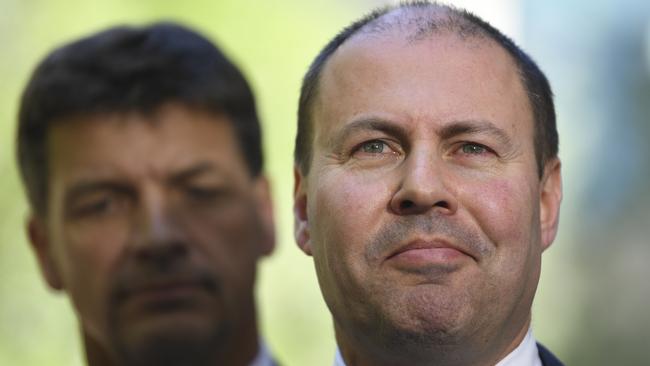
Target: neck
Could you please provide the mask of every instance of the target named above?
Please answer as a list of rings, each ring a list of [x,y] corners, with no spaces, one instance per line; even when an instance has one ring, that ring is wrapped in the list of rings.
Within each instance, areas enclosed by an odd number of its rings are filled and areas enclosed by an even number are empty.
[[[247,320],[239,325],[240,329],[234,329],[233,338],[226,343],[228,344],[223,350],[222,357],[218,357],[214,365],[248,366],[254,359],[259,351],[260,346],[259,341],[259,335],[254,306],[253,306]]]
[[[214,347],[214,352],[211,358],[212,362],[207,363],[211,365],[221,365],[248,366],[255,358],[259,351],[259,336],[254,305],[248,317],[236,327],[231,335],[219,346]],[[115,354],[108,345],[104,344],[82,330],[82,335],[86,356],[87,366],[122,366],[123,363],[119,361]]]
[[[113,356],[108,352],[107,348],[102,345],[95,339],[90,336],[85,332],[82,332],[83,343],[86,354],[87,365],[92,366],[116,366],[117,364],[114,360]]]
[[[420,341],[392,342],[373,338],[371,332],[347,333],[335,323],[335,330],[337,343],[346,366],[393,366],[406,364],[416,366],[434,365],[439,366],[483,365],[487,366],[496,364],[514,350],[520,344],[527,334],[530,324],[530,316],[524,325],[513,330],[504,329],[491,336],[472,337],[471,339],[461,339],[443,344],[437,343],[433,340],[427,345]]]

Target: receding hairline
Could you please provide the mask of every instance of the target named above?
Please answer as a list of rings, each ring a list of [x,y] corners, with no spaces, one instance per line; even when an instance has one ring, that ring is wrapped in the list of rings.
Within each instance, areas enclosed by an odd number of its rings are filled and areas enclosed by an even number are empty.
[[[464,17],[466,12],[449,6],[437,4],[429,4],[431,9],[426,8],[426,12],[415,12],[421,10],[416,7],[395,8],[378,18],[371,21],[349,36],[327,59],[322,66],[316,86],[313,102],[319,93],[321,79],[333,59],[348,48],[371,42],[384,42],[388,39],[393,40],[406,46],[410,46],[429,41],[435,38],[446,37],[452,37],[466,45],[470,45],[494,47],[502,51],[511,62],[513,68],[518,71],[517,61],[507,51],[482,28]]]
[[[314,92],[311,96],[309,104],[309,121],[312,139],[310,145],[313,150],[315,124],[314,113],[320,102],[324,78],[331,72],[332,64],[343,53],[352,49],[374,43],[395,42],[406,47],[415,46],[420,43],[448,37],[456,40],[465,46],[472,47],[493,47],[505,56],[513,72],[517,74],[523,93],[527,93],[521,73],[516,61],[498,42],[493,39],[481,28],[463,17],[464,11],[449,6],[430,3],[426,13],[418,12],[422,9],[416,7],[396,8],[363,26],[342,43],[328,58],[323,64],[317,79]],[[532,106],[528,106],[532,115]],[[531,104],[527,97],[526,101]]]
[[[394,8],[364,25],[350,36],[342,45],[351,41],[358,37],[372,35],[380,36],[385,35],[402,35],[408,41],[413,42],[429,39],[431,35],[451,34],[463,38],[475,38],[484,39],[489,38],[481,27],[466,18],[470,14],[465,11],[451,6],[438,4],[409,4]]]

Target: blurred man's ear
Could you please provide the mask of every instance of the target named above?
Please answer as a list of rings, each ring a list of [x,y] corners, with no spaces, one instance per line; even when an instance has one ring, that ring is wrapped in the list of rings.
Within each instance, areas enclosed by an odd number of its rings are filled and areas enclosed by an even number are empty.
[[[43,277],[51,288],[57,290],[61,290],[64,288],[62,279],[54,259],[47,229],[47,225],[44,219],[33,214],[29,218],[27,224],[27,230],[28,238],[36,256]]]
[[[307,210],[307,196],[306,177],[303,177],[298,166],[294,166],[294,203],[293,207],[294,213],[294,235],[297,244],[302,251],[308,255],[312,255],[312,251],[309,230],[309,224]]]
[[[557,233],[559,220],[560,206],[563,194],[562,189],[561,166],[561,161],[557,157],[546,163],[541,183],[540,198],[540,221],[542,240],[542,250],[546,250],[551,245],[555,238]]]
[[[272,253],[275,247],[275,224],[270,184],[267,178],[263,176],[258,177],[255,183],[255,193],[258,209],[258,214],[261,220],[263,232],[262,242],[260,245],[260,255],[268,255]]]

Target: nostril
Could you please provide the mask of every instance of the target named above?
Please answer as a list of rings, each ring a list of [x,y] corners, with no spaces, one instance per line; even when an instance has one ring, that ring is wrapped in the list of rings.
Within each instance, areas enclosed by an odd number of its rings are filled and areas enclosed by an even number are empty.
[[[400,208],[400,210],[408,210],[412,208],[415,205],[413,201],[409,200],[405,200],[401,202],[399,206]]]
[[[446,209],[450,209],[450,206],[448,202],[446,201],[438,201],[434,206],[434,207],[438,207]]]

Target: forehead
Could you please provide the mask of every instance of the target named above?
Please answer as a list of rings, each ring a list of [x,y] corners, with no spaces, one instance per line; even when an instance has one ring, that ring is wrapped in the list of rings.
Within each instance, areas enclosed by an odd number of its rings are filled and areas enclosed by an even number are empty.
[[[61,121],[51,128],[48,135],[48,149],[50,178],[66,176],[72,179],[78,176],[98,174],[105,172],[112,174],[151,175],[164,175],[200,161],[210,162],[233,171],[241,170],[246,171],[231,121],[226,116],[220,116],[200,110],[173,104],[163,106],[151,114],[130,113],[83,116]]]
[[[508,124],[510,128],[529,130],[532,144],[532,115],[526,94],[515,63],[507,53],[493,41],[481,36],[462,37],[450,32],[436,33],[421,39],[409,39],[409,34],[393,33],[363,33],[355,36],[341,46],[332,56],[324,68],[314,109],[315,137],[342,122],[366,113],[391,115],[408,119],[423,119],[439,123],[452,120],[493,120]]]

